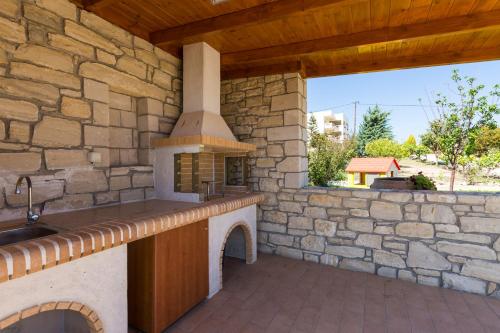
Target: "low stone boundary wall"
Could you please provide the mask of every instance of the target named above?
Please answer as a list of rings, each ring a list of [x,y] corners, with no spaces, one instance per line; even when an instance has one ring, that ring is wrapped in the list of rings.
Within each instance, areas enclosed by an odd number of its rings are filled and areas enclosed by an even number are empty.
[[[341,268],[378,274],[382,276],[411,281],[421,284],[455,289],[480,294],[500,297],[500,194],[435,192],[419,191],[383,191],[338,189],[306,188],[302,189],[281,189],[272,205],[261,204],[258,219],[258,242],[260,251],[330,265]],[[275,193],[269,193],[273,198]]]

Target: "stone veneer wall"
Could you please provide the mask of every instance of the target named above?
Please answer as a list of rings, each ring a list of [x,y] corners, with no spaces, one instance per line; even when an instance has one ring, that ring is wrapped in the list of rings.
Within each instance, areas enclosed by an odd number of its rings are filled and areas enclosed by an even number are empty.
[[[182,85],[179,60],[165,52],[92,14],[77,8],[67,0],[2,0],[0,7],[0,221],[25,214],[26,196],[13,195],[14,183],[19,175],[30,175],[34,181],[34,202],[39,203],[48,200],[47,209],[51,211],[85,208],[97,205],[145,199],[154,195],[151,160],[150,137],[168,135],[180,113]],[[92,165],[88,162],[88,152],[101,152],[102,162]]]
[[[258,245],[260,251],[334,266],[347,269],[373,273],[383,276],[402,279],[428,285],[439,286],[500,297],[500,196],[496,194],[474,194],[437,192],[384,191],[341,189],[303,188],[305,178],[303,172],[307,169],[305,138],[305,120],[300,117],[305,110],[305,85],[299,75],[287,74],[234,80],[222,82],[222,111],[226,120],[239,139],[257,144],[259,150],[250,157],[252,167],[250,181],[254,189],[265,194],[266,200],[260,206],[258,217]],[[294,178],[295,182],[286,182],[289,175]]]

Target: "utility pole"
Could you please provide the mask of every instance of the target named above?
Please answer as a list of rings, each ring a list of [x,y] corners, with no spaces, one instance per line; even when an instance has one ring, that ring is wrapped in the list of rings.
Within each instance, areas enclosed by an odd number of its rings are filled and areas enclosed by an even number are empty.
[[[354,103],[353,101],[354,107],[354,122],[353,133],[353,137],[357,136],[356,135],[356,131],[357,125],[356,120],[357,122],[357,106],[359,103],[359,101],[355,101]]]

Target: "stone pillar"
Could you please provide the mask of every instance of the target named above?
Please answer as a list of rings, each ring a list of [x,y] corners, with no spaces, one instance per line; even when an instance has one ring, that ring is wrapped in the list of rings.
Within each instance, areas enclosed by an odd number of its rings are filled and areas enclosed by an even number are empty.
[[[165,134],[160,133],[160,117],[163,117],[163,102],[150,98],[140,98],[137,103],[138,117],[139,145],[139,163],[142,165],[153,165],[153,156],[151,144],[151,139],[165,136]]]
[[[278,205],[278,196],[284,191],[296,189],[307,185],[307,157],[306,144],[307,140],[306,89],[306,82],[296,73],[283,74],[246,78],[223,81],[221,87],[221,113],[238,140],[256,145],[258,150],[250,154],[251,175],[249,181],[255,191],[265,193],[266,201],[260,206],[270,210],[276,209]]]
[[[268,145],[280,142],[283,144],[285,158],[275,166],[277,171],[284,174],[284,183],[279,185],[288,188],[301,188],[307,185],[307,154],[306,150],[307,138],[307,115],[305,91],[305,82],[299,74],[285,74],[286,94],[271,97],[271,112],[283,112],[283,127],[278,127],[268,128],[267,133]]]

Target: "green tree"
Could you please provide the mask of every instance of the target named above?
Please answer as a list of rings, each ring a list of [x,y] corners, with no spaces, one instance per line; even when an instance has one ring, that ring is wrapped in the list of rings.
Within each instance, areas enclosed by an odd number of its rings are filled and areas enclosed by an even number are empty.
[[[357,152],[359,156],[366,156],[365,147],[369,142],[376,140],[384,138],[388,139],[392,139],[393,137],[392,129],[389,123],[389,112],[383,112],[378,106],[372,107],[374,108],[369,108],[367,113],[364,114],[357,138]]]
[[[460,158],[469,153],[475,137],[482,127],[496,127],[494,116],[500,114],[500,110],[495,103],[490,104],[487,95],[481,95],[484,85],[477,85],[474,78],[466,76],[461,76],[457,70],[453,70],[451,79],[456,85],[458,96],[458,101],[454,101],[441,94],[437,94],[437,98],[435,102],[438,107],[439,116],[435,123],[437,127],[436,136],[436,140],[438,148],[444,158],[451,168],[450,187],[450,191],[453,191],[456,173]],[[500,86],[496,85],[488,95],[500,98]]]
[[[366,154],[371,157],[389,157],[400,158],[407,157],[409,153],[401,145],[394,141],[389,139],[384,138],[382,139],[378,139],[370,142],[366,145],[365,150]]]
[[[500,150],[500,127],[492,128],[484,127],[479,130],[478,134],[475,138],[474,143],[474,152],[477,156],[481,156],[487,154],[492,150]]]
[[[416,146],[417,144],[416,140],[413,134],[410,134],[408,138],[407,139],[404,144],[408,145],[409,146]]]
[[[425,133],[421,135],[420,140],[421,138],[421,143],[423,146],[428,148],[430,152],[434,153],[436,156],[436,165],[438,162],[438,158],[440,151],[438,139],[439,133],[441,129],[440,123],[439,120],[434,120],[429,123],[429,128]]]
[[[320,143],[318,142],[320,133],[318,127],[316,118],[313,113],[308,122],[309,147],[315,148]]]
[[[348,163],[355,155],[355,146],[354,141],[349,140],[342,143],[334,143],[326,134],[318,134],[316,137],[316,147],[310,149],[308,154],[309,164],[309,179],[312,184],[318,186],[327,186],[330,181],[337,181],[346,179],[345,169]]]

